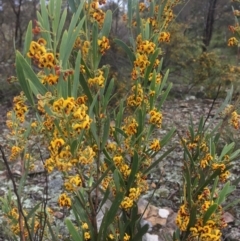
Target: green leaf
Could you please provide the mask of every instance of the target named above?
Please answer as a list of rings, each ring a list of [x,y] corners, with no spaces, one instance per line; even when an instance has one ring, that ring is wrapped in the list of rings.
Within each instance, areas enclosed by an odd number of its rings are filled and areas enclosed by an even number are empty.
[[[240,149],[237,150],[230,155],[230,160],[232,160],[236,158],[237,157],[239,157],[240,151]]]
[[[120,101],[119,110],[117,114],[116,121],[115,125],[116,123],[116,127],[120,128],[120,127],[122,123],[122,121],[124,109],[123,105],[124,101],[122,100]]]
[[[109,85],[107,87],[106,91],[104,95],[103,111],[103,112],[105,111],[109,102],[110,98],[111,95],[113,90],[114,84],[114,79],[111,79]]]
[[[98,106],[96,104],[98,100],[99,94],[97,93],[94,97],[94,98],[91,103],[91,106],[89,108],[89,114],[90,118],[94,119],[94,118],[95,108],[97,113],[97,110]]]
[[[72,155],[74,155],[76,150],[77,150],[78,145],[78,141],[76,140],[74,140],[71,144],[70,148],[71,150]]]
[[[68,229],[73,241],[81,241],[83,240],[81,236],[76,229],[73,224],[69,219],[66,219],[65,222],[67,226]]]
[[[163,95],[162,96],[157,108],[157,110],[161,110],[160,109],[165,101],[172,87],[172,83],[169,83],[169,84],[166,90],[165,90]]]
[[[47,91],[46,87],[43,85],[35,73],[32,68],[27,62],[21,54],[17,51],[16,55],[17,61],[17,65],[21,68],[23,69],[25,77],[31,81],[31,82],[36,89],[37,89],[39,94],[44,95]]]
[[[77,55],[77,57],[75,63],[74,77],[73,80],[72,91],[71,95],[76,99],[78,95],[79,78],[80,70],[81,53],[80,51],[79,51]]]
[[[134,1],[128,0],[128,7],[127,5],[128,13],[127,11],[128,19],[127,17],[128,21],[128,27],[130,28],[131,25],[132,27],[132,21],[133,9],[132,2]]]
[[[51,235],[52,241],[59,241],[59,239],[57,238],[57,234],[56,237],[52,229],[52,222],[50,223],[49,219],[46,219],[47,227],[48,225],[49,232]]]
[[[149,75],[152,71],[155,61],[159,54],[160,50],[158,49],[156,49],[154,53],[151,56],[149,60],[150,62],[150,64],[145,71],[144,78],[144,86],[147,87],[148,83]]]
[[[229,210],[229,208],[234,207],[236,207],[237,204],[240,203],[240,198],[239,198],[235,200],[234,201],[229,203],[225,206],[224,205],[223,210]]]
[[[80,79],[79,81],[81,86],[82,86],[84,93],[85,95],[86,93],[89,103],[92,103],[93,99],[91,92],[86,81],[85,80],[84,76],[80,73]]]
[[[75,1],[73,0],[68,0],[69,5],[71,10],[71,12],[75,13],[77,10],[75,3]]]
[[[210,206],[206,212],[203,217],[203,224],[205,225],[208,220],[210,219],[211,215],[215,212],[218,207],[218,204],[214,203],[214,204]]]
[[[31,209],[28,213],[26,217],[27,221],[28,220],[34,215],[35,215],[36,210],[40,207],[41,204],[42,206],[42,202],[39,202],[35,207],[31,208]]]
[[[211,191],[211,195],[210,200],[214,200],[213,199],[217,185],[218,185],[219,177],[220,176],[217,176],[214,181],[213,187],[212,187]]]
[[[55,16],[53,17],[52,26],[53,31],[56,35],[58,29],[59,23],[59,21],[61,13],[62,0],[58,0],[54,2],[54,0],[53,2],[52,0],[53,4],[51,15]]]
[[[62,35],[60,46],[59,51],[60,54],[59,55],[61,61],[62,61],[65,55],[65,52],[69,50],[67,47],[68,33],[66,29],[63,33],[63,37]]]
[[[106,14],[105,12],[105,17],[101,33],[102,36],[104,36],[108,37],[109,34],[112,26],[112,12],[111,10],[107,10]]]
[[[21,59],[19,57],[18,51],[16,54],[16,69],[18,80],[21,86],[22,90],[26,96],[31,105],[34,106],[34,101],[33,96],[28,80],[26,80],[23,69],[21,65]]]
[[[228,144],[225,145],[223,149],[219,158],[221,161],[222,159],[225,155],[226,155],[234,148],[235,144],[234,141],[233,143],[226,145]]]
[[[128,46],[122,41],[118,39],[115,39],[114,42],[123,49],[126,53],[128,57],[131,62],[132,65],[132,67],[135,60],[136,59],[134,54]]]
[[[169,144],[169,141],[172,137],[176,130],[176,129],[174,126],[163,138],[160,143],[162,148],[164,146],[167,144],[168,142]]]
[[[145,233],[146,234],[149,228],[149,226],[150,225],[146,224],[142,227],[141,227],[133,238],[132,241],[137,241],[142,240],[143,237]]]
[[[93,70],[96,71],[98,67],[101,57],[100,53],[99,55],[98,42],[98,26],[96,22],[94,22],[92,30],[93,37],[92,38],[92,56],[93,66]]]
[[[40,0],[41,15],[42,25],[42,27],[47,31],[45,31],[42,33],[41,33],[43,37],[47,42],[47,48],[52,49],[52,44],[50,32],[51,32],[50,29],[49,18],[49,14],[46,7],[47,6],[45,0]]]
[[[192,192],[191,185],[192,187],[191,183],[192,185],[191,180],[191,172],[190,174],[191,170],[190,171],[189,166],[186,164],[185,166],[184,164],[185,169],[184,173],[186,185],[186,189],[187,201],[190,207],[191,210],[192,206]]]
[[[111,119],[107,118],[104,124],[104,130],[102,140],[101,146],[101,150],[103,150],[107,141],[109,137],[110,127],[110,120]]]
[[[98,238],[97,240],[106,240],[107,234],[108,234],[107,230],[109,226],[110,225],[112,224],[118,211],[122,200],[123,200],[124,194],[123,192],[118,192],[116,195],[115,199],[113,201],[111,206],[109,210],[106,210],[100,227]],[[99,239],[100,238],[102,239]]]
[[[71,51],[73,48],[75,42],[78,36],[80,31],[82,28],[82,26],[85,20],[85,15],[80,21],[79,23],[74,30],[75,31],[72,31],[69,29],[67,42],[66,49],[65,53],[62,59],[62,64],[63,68],[67,67],[67,62],[71,53]],[[82,1],[83,3],[85,2],[83,1]]]
[[[18,188],[17,192],[20,197],[22,196],[22,193],[23,189],[25,186],[28,173],[28,170],[25,170],[25,171],[21,177],[18,187]]]
[[[26,55],[29,50],[31,41],[32,41],[32,21],[30,21],[28,25],[25,37],[24,46],[23,54]]]
[[[236,188],[235,186],[230,186],[230,182],[227,182],[222,189],[218,195],[218,197],[216,201],[217,204],[220,205],[222,204],[220,203],[223,203],[228,195],[233,192]]]
[[[138,172],[139,166],[139,157],[137,152],[135,150],[134,153],[132,160],[131,167],[131,172],[128,178],[127,185],[127,189],[128,191],[131,187],[136,178],[136,173]]]
[[[63,11],[63,13],[62,13],[60,21],[58,27],[56,34],[56,44],[57,46],[60,40],[60,38],[62,34],[63,27],[64,27],[67,15],[67,10],[66,7]]]
[[[158,165],[160,161],[161,161],[171,153],[175,148],[176,147],[171,147],[170,149],[163,153],[165,154],[162,155],[155,161],[145,170],[144,169],[143,174],[148,174],[154,167]]]
[[[194,227],[196,223],[197,209],[197,205],[195,204],[193,205],[191,205],[190,214],[190,218],[187,230],[188,230],[192,227]]]
[[[90,126],[91,134],[92,134],[94,138],[96,143],[97,143],[97,146],[100,147],[99,142],[100,144],[100,138],[97,134],[97,130],[96,123],[93,121]]]

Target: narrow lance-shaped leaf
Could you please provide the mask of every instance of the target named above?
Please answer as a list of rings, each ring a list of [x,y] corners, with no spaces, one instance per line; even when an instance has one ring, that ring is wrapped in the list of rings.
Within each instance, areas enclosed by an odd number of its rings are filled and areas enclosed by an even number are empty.
[[[203,217],[203,224],[207,224],[205,223],[210,219],[211,215],[215,212],[218,207],[218,204],[214,203],[214,204],[210,206],[206,212]]]
[[[57,32],[58,27],[59,23],[59,21],[61,13],[62,0],[56,0],[55,2],[53,1],[51,2],[54,2],[53,10],[53,11],[52,15],[54,16],[52,24],[52,28],[54,33],[56,34]]]
[[[80,85],[79,81],[80,71],[81,53],[80,50],[77,55],[76,61],[75,62],[75,66],[74,75],[72,89],[72,95],[75,99],[77,98],[79,83]]]
[[[23,54],[26,55],[29,50],[31,41],[32,41],[32,21],[30,21],[28,25],[27,31],[25,37],[24,45],[24,49]]]
[[[33,84],[38,91],[39,94],[43,95],[47,92],[47,88],[43,85],[35,73],[32,68],[27,62],[24,57],[19,53],[21,52],[17,52],[17,56],[18,64],[24,70],[24,74],[27,79]],[[36,92],[35,95],[37,94]]]
[[[18,80],[21,86],[22,90],[26,96],[31,105],[34,106],[34,101],[31,89],[28,81],[25,77],[21,64],[21,60],[20,60],[18,52],[16,54],[16,69]]]
[[[138,172],[139,162],[140,160],[138,155],[136,151],[134,151],[134,154],[132,159],[131,168],[131,172],[128,179],[127,184],[127,189],[129,190],[131,187],[133,183],[136,178],[137,170]]]
[[[74,241],[81,241],[83,240],[81,236],[76,229],[73,224],[69,219],[66,219],[65,223],[66,223],[68,229],[71,236],[73,240]]]
[[[107,141],[109,137],[110,127],[110,120],[111,119],[107,118],[104,124],[104,128],[102,141],[101,146],[101,150],[103,150]]]
[[[128,46],[122,41],[118,39],[115,39],[114,42],[122,48],[126,53],[128,57],[131,62],[132,65],[132,67],[135,60],[135,56],[134,54]]]
[[[103,25],[101,32],[101,37],[104,36],[108,37],[109,34],[112,26],[112,11],[108,10],[107,11],[105,14],[105,17]]]

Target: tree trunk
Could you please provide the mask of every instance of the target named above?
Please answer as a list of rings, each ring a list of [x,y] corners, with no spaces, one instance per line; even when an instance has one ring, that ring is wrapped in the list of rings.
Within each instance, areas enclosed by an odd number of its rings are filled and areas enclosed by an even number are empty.
[[[202,48],[203,52],[207,51],[207,47],[209,46],[212,36],[214,20],[214,15],[217,2],[217,0],[209,0],[209,6],[207,15],[205,28],[203,34],[203,46]]]

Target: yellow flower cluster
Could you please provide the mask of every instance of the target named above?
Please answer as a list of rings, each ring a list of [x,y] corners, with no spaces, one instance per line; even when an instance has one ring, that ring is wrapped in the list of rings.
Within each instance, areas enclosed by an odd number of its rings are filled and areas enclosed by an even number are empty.
[[[162,113],[158,111],[155,109],[151,110],[150,110],[149,114],[150,118],[149,119],[149,123],[154,125],[158,128],[161,128],[162,120]]]
[[[162,32],[159,34],[158,41],[161,42],[170,42],[170,33],[168,32]]]
[[[142,40],[142,36],[140,35],[138,35],[136,41],[137,42],[136,59],[134,62],[134,67],[131,74],[133,80],[136,80],[139,76],[143,78],[145,70],[150,64],[149,58],[156,48],[156,46],[153,42],[146,40]]]
[[[153,139],[151,143],[150,142],[150,147],[149,147],[151,150],[156,152],[160,150],[161,146],[160,148],[160,141],[157,139]]]
[[[141,84],[137,84],[139,85],[134,85],[131,89],[131,94],[127,99],[127,106],[133,107],[137,107],[141,105],[144,99],[143,89],[142,88]]]
[[[144,3],[145,2],[140,2],[139,5],[139,11],[142,12],[146,9],[146,7]]]
[[[77,154],[77,159],[72,155],[69,144],[75,139],[77,138],[82,130],[88,130],[92,121],[87,113],[88,107],[84,104],[87,100],[86,96],[79,96],[76,100],[72,97],[55,99],[51,100],[51,96],[50,96],[40,98],[39,106],[38,108],[44,110],[44,106],[48,106],[48,107],[52,112],[53,116],[50,116],[46,113],[44,115],[42,132],[48,134],[52,133],[50,144],[48,148],[50,152],[50,157],[45,162],[45,167],[48,172],[51,172],[55,167],[61,171],[66,171],[70,169],[72,165],[81,164],[88,164],[93,162],[93,158],[95,155],[91,147],[86,147],[83,149],[79,148]],[[59,121],[57,127],[55,124],[53,115],[57,117]]]
[[[96,154],[93,150],[92,147],[88,146],[83,150],[82,151],[80,150],[78,151],[79,161],[80,164],[85,165],[93,163],[94,159],[94,158]]]
[[[162,79],[162,76],[159,72],[156,76],[155,84],[156,82],[156,84],[160,84]],[[150,73],[149,76],[149,81],[152,81],[153,75],[153,73]]]
[[[200,167],[203,169],[207,167],[205,166],[208,166],[210,161],[214,160],[213,159],[213,157],[209,154],[211,153],[207,153],[200,161]]]
[[[139,188],[130,188],[129,193],[129,195],[124,197],[124,199],[121,203],[120,207],[126,210],[132,207],[135,201],[137,201],[141,193]]]
[[[54,54],[47,51],[45,47],[46,43],[47,43],[45,39],[41,38],[36,42],[37,41],[33,41],[31,42],[29,50],[27,54],[28,57],[34,60],[35,64],[37,64],[39,68],[49,68],[49,69],[53,68],[56,64],[56,60]]]
[[[105,79],[103,75],[103,71],[99,69],[98,69],[94,78],[90,78],[88,79],[88,83],[90,87],[96,86],[102,88],[104,87]]]
[[[83,184],[82,183],[80,176],[78,174],[74,176],[69,176],[65,181],[64,185],[66,190],[69,191],[76,191],[78,188],[79,187]]]
[[[14,97],[13,102],[13,109],[16,116],[18,120],[22,123],[24,122],[26,113],[27,113],[28,109],[26,105],[25,104],[25,96],[24,98],[23,93],[22,93],[18,96]]]
[[[20,237],[20,233],[19,218],[19,212],[17,208],[18,207],[12,207],[6,214],[5,212],[4,218],[6,218],[8,225],[7,225],[10,229],[12,232],[14,234],[19,237]],[[34,232],[37,232],[40,227],[41,223],[41,219],[40,215],[36,212],[36,214],[34,218],[34,222],[33,224],[33,220],[31,217],[28,221],[28,225],[33,225],[33,228]],[[29,234],[25,224],[25,221],[22,216],[22,227],[21,231],[23,231],[23,234],[25,238],[27,238]],[[25,211],[27,210],[23,210],[23,213],[25,217],[29,214]],[[47,229],[44,231],[48,231]],[[47,218],[49,218],[48,216]]]
[[[12,146],[11,150],[11,154],[9,159],[12,161],[14,160],[15,162],[16,158],[21,154],[22,150],[23,152],[22,148],[21,148],[18,146]]]
[[[82,226],[82,228],[84,232],[84,240],[90,240],[91,236],[89,230],[88,224],[87,223],[83,223]]]
[[[200,137],[198,134],[193,141],[188,141],[184,139],[185,144],[190,152],[194,152],[198,150],[197,149],[198,145],[200,148],[199,162],[199,166],[201,169],[210,168],[214,171],[219,169],[220,171],[219,177],[221,182],[225,182],[230,175],[230,173],[227,169],[226,165],[229,164],[229,157],[226,155],[223,160],[218,160],[218,158],[212,156],[209,152],[209,148],[206,143],[205,139]],[[230,105],[227,110],[226,108],[225,110],[225,114],[229,111],[230,111],[232,107]]]
[[[106,51],[110,48],[109,39],[104,36],[103,35],[102,39],[98,39],[98,45],[100,49],[100,53],[103,55],[104,55]]]
[[[71,202],[70,196],[69,198],[66,193],[63,193],[59,196],[58,201],[59,205],[62,207],[71,207],[72,203]]]
[[[213,163],[212,165],[212,169],[215,170],[219,170],[221,171],[219,177],[221,182],[225,182],[229,177],[230,176],[230,172],[226,169],[226,165],[223,163]],[[225,161],[228,162],[228,161],[229,160]]]
[[[179,228],[182,231],[186,231],[187,229],[188,224],[190,219],[190,215],[188,210],[188,206],[186,204],[182,204],[184,205],[181,205],[178,211],[176,219],[176,224]]]
[[[117,154],[113,157],[113,161],[116,166],[122,175],[125,180],[127,179],[131,171],[128,164],[126,163],[125,162],[123,156],[122,156],[118,154]]]
[[[231,114],[230,124],[236,129],[239,129],[240,125],[240,115],[238,115],[236,111],[233,111]]]
[[[142,38],[141,34],[139,35],[138,35],[136,40],[137,42],[137,52],[141,54],[145,54],[147,55],[152,54],[155,50],[156,46],[153,42],[146,40],[142,40]]]
[[[240,11],[239,10],[235,10],[233,11],[234,15],[234,16],[239,17],[240,17]]]
[[[235,37],[231,37],[228,41],[228,46],[231,46],[229,47],[234,46],[238,45],[238,41]]]
[[[99,5],[98,1],[93,1],[90,5],[86,3],[85,6],[86,11],[89,11],[90,16],[92,21],[97,21],[99,27],[101,28],[103,24],[105,18],[105,14],[101,8],[99,8]],[[102,0],[101,3],[104,3]]]
[[[78,36],[76,40],[75,39],[74,48],[76,48],[81,49],[81,53],[84,60],[88,59],[87,58],[90,47],[90,42],[86,40],[84,41],[85,40],[80,40],[82,39]]]
[[[43,78],[41,80],[42,83],[45,84],[53,85],[57,83],[59,78],[59,76],[55,74],[51,74],[51,73],[48,75],[43,76]]]
[[[211,215],[210,219],[205,223],[207,224],[203,224],[203,217],[206,212],[208,209],[214,202],[213,200],[210,200],[210,191],[208,188],[204,188],[202,194],[198,195],[197,208],[198,206],[197,213],[197,219],[196,224],[195,226],[190,228],[191,233],[188,240],[196,239],[199,240],[209,240],[220,241],[221,239],[221,234],[220,229],[227,226],[225,222],[222,218],[223,211],[221,206],[218,206],[218,207],[215,213]],[[176,223],[177,225],[181,231],[186,231],[189,223],[190,215],[187,204],[183,204],[179,209],[178,214],[177,212]]]
[[[137,129],[138,125],[137,121],[131,116],[127,116],[129,117],[126,117],[124,121],[125,123],[125,124],[122,128],[123,131],[129,136],[131,136],[137,133]]]
[[[165,8],[164,6],[163,16],[162,16],[164,20],[164,27],[166,28],[173,19],[174,17],[173,11],[172,9],[173,5],[169,3],[167,4],[166,4]]]

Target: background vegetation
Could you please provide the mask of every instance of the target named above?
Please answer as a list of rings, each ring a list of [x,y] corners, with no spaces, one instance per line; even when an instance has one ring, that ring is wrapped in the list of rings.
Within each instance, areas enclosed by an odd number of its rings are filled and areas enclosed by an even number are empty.
[[[239,72],[238,63],[240,57],[238,47],[226,48],[228,41],[232,34],[228,27],[234,25],[234,19],[232,13],[232,5],[235,9],[240,3],[222,0],[186,0],[175,8],[175,20],[170,25],[171,41],[165,44],[163,53],[164,59],[164,69],[170,69],[170,81],[174,83],[175,94],[181,95],[186,93],[195,94],[199,97],[215,97],[219,84],[223,97],[230,83],[237,83],[237,76]],[[11,76],[15,75],[13,66],[15,49],[22,50],[22,47],[28,22],[36,19],[36,11],[39,10],[39,0],[1,0],[0,5],[0,73],[1,89],[0,98],[8,97],[10,93],[16,90],[6,82],[13,80]],[[117,76],[122,89],[128,88],[127,81],[130,74],[129,63],[126,55],[112,43],[111,49],[104,58],[106,62],[110,60],[113,65],[111,70],[111,74]],[[113,26],[110,34],[112,38],[116,37],[125,41],[129,36],[122,17],[126,9],[126,1],[122,0],[113,1],[109,0],[104,7],[113,11]],[[68,0],[64,1],[63,8],[68,6]],[[234,91],[238,92],[237,84]],[[8,91],[3,94],[6,89]]]

